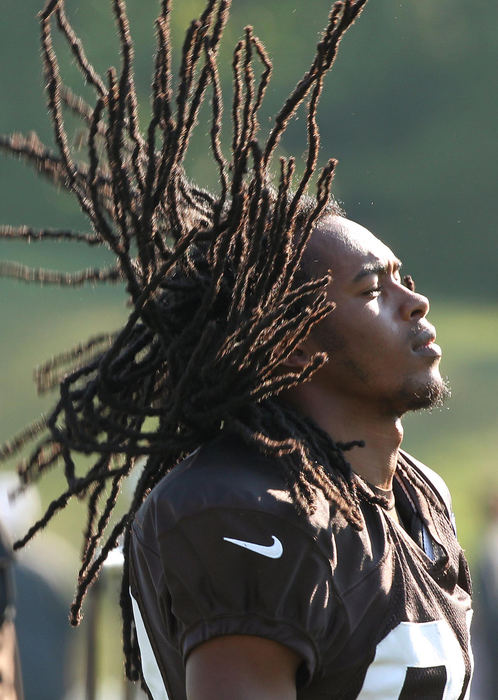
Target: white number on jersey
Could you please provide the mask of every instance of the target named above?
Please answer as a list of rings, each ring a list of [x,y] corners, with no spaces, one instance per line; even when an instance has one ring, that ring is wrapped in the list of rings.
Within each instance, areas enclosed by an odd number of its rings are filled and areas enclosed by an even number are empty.
[[[358,700],[399,700],[399,698],[409,698],[422,697],[417,693],[425,674],[432,679],[431,700],[457,700],[461,695],[465,677],[465,663],[460,645],[454,633],[447,622],[443,620],[422,623],[402,622],[389,633],[378,645],[374,659],[367,671]],[[464,698],[469,699],[469,687]],[[467,621],[470,628],[470,614]],[[429,691],[424,697],[429,697]]]

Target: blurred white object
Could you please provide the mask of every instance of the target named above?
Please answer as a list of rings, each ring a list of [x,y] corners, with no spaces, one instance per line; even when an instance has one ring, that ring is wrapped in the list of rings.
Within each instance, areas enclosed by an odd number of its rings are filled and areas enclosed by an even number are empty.
[[[36,519],[40,518],[41,512],[41,501],[38,493],[36,489],[32,487],[28,487],[24,492],[18,494],[15,498],[11,498],[11,494],[17,491],[20,485],[20,480],[15,472],[0,472],[0,517],[4,526],[12,539],[15,540],[23,536]]]
[[[117,547],[110,551],[104,563],[104,567],[107,569],[117,569],[121,570],[123,566],[124,560],[122,545],[118,545]]]

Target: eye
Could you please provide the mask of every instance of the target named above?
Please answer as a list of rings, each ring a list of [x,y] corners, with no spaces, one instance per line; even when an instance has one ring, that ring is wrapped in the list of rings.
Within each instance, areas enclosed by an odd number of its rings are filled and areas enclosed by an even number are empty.
[[[380,294],[382,290],[382,286],[378,284],[377,285],[370,288],[361,293],[363,296],[367,296],[371,298],[375,298]]]

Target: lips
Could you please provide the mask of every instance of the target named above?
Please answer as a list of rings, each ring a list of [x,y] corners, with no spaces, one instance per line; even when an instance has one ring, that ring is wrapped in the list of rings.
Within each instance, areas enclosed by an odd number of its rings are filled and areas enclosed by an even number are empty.
[[[442,357],[442,352],[440,346],[435,343],[436,335],[435,329],[431,327],[419,332],[412,347],[413,352],[417,354],[433,357]]]

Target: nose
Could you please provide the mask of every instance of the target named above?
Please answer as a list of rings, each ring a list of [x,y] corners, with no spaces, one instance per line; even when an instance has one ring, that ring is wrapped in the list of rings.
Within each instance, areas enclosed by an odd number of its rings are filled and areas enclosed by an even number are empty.
[[[406,291],[405,297],[402,303],[401,310],[402,315],[405,320],[418,320],[425,317],[429,313],[430,306],[428,298],[420,294],[404,288],[405,293]]]

